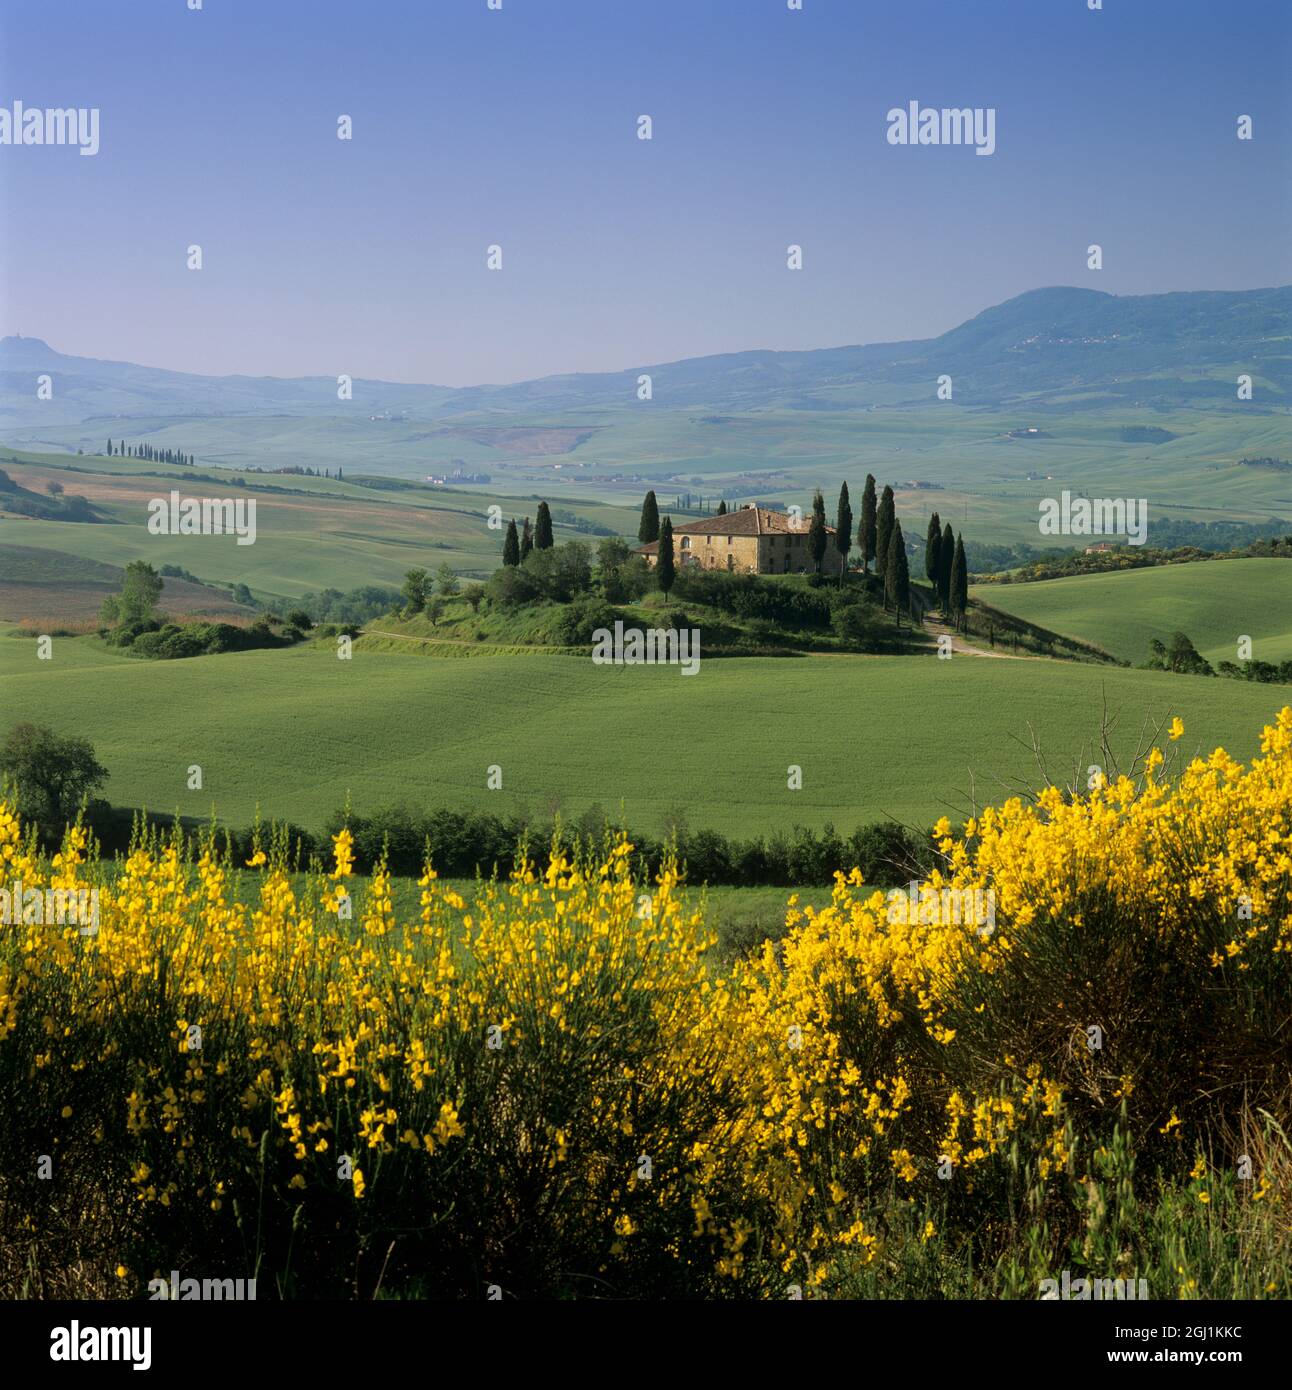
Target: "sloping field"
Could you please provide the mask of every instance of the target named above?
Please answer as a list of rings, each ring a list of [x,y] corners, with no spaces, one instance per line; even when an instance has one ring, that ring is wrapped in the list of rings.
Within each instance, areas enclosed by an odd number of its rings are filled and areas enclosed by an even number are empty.
[[[71,623],[87,624],[96,621],[105,596],[120,592],[124,571],[119,567],[82,556],[35,546],[0,544],[0,618],[28,625]],[[196,614],[224,619],[251,618],[252,611],[234,602],[226,593],[167,575],[159,607],[166,616]],[[27,538],[34,531],[15,528],[15,533]],[[30,522],[31,528],[40,528],[50,523]]]
[[[0,700],[7,723],[26,718],[90,738],[113,777],[105,792],[112,801],[249,822],[257,809],[315,828],[350,795],[357,810],[392,804],[580,813],[593,803],[653,832],[676,810],[691,827],[743,834],[832,822],[841,830],[890,815],[922,826],[1038,783],[1028,721],[1059,778],[1100,759],[1090,751],[1104,704],[1122,720],[1113,744],[1123,755],[1133,747],[1145,717],[1183,716],[1188,734],[1175,748],[1190,754],[1222,744],[1242,758],[1254,753],[1258,730],[1287,692],[1232,682],[1050,662],[890,657],[707,660],[692,678],[674,668],[604,667],[563,655],[465,660],[357,649],[351,661],[338,660],[331,644],[164,662],[141,661],[108,653],[95,638],[55,639],[53,662],[36,662],[34,643],[0,638]],[[185,790],[191,764],[203,768],[202,791]],[[489,766],[502,767],[503,790],[485,789]],[[802,767],[802,791],[787,790],[789,767]]]
[[[1004,611],[1063,634],[1095,643],[1114,655],[1137,664],[1147,660],[1151,638],[1167,641],[1177,629],[1185,632],[1208,661],[1236,660],[1239,635],[1253,638],[1253,658],[1274,662],[1292,657],[1292,563],[1281,559],[1252,558],[1201,562],[1021,584],[972,586],[973,596]]]

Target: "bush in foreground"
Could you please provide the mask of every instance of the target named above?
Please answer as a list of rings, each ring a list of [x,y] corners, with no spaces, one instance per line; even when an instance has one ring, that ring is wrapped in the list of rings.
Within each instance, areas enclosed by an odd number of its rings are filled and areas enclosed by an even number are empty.
[[[609,836],[597,853],[554,843],[544,870],[523,853],[509,881],[481,882],[468,902],[425,869],[417,920],[396,922],[384,872],[352,902],[352,836],[337,832],[332,866],[293,890],[283,841],[253,848],[260,902],[244,908],[213,844],[186,860],[178,841],[143,834],[112,881],[79,828],[47,864],[7,808],[0,810],[0,881],[99,892],[98,932],[22,919],[0,937],[0,1088],[15,1097],[0,1126],[0,1278],[7,1293],[140,1292],[157,1276],[257,1277],[261,1296],[482,1296],[491,1284],[510,1296],[1037,1296],[1047,1278],[1144,1279],[1150,1297],[1288,1295],[1288,1017],[1292,991],[1292,709],[1284,709],[1246,768],[1219,751],[1166,781],[1157,749],[1140,772],[1073,800],[1054,790],[986,812],[956,840],[941,826],[941,861],[911,914],[852,875],[839,877],[827,908],[792,912],[785,941],[728,968],[710,956],[702,906],[691,905],[668,863],[650,884],[632,874],[627,841]],[[992,920],[945,904],[976,901],[990,889]]]

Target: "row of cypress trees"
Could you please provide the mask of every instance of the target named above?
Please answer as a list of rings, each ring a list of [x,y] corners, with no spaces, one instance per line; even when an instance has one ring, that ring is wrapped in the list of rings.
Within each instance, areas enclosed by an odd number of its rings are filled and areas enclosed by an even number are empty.
[[[515,566],[521,564],[534,549],[544,550],[552,548],[554,542],[551,517],[548,504],[542,500],[538,506],[535,523],[532,527],[529,517],[524,518],[522,531],[518,532],[515,519],[511,519],[506,530],[503,548],[503,566]]]
[[[960,627],[963,623],[967,608],[968,573],[962,533],[957,537],[948,521],[943,527],[936,511],[930,517],[926,538],[925,566],[927,575],[937,594],[944,616]]]
[[[144,444],[129,447],[123,439],[116,447],[110,436],[107,441],[107,456],[128,456],[145,460],[192,467],[194,463],[194,455],[169,448],[161,449],[151,445]]]

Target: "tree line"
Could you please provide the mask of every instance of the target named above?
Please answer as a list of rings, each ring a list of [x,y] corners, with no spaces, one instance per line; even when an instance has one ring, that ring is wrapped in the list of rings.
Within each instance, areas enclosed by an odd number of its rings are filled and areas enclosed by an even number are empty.
[[[194,466],[194,454],[168,448],[160,449],[148,444],[128,445],[123,439],[116,446],[109,436],[107,443],[107,456],[116,456],[137,458],[141,460],[188,467]]]

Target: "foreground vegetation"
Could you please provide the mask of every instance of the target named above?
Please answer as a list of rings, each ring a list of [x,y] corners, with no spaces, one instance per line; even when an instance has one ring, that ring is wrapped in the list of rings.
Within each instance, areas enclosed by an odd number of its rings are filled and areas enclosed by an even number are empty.
[[[264,1296],[745,1296],[1036,1296],[1048,1278],[1144,1279],[1150,1297],[1286,1297],[1291,1274],[1288,1013],[1292,985],[1292,709],[1283,709],[1248,767],[1219,751],[1169,776],[1156,747],[1134,771],[1074,798],[1055,789],[984,812],[955,837],[944,822],[917,921],[896,912],[854,874],[838,878],[828,907],[790,910],[786,939],[728,967],[710,955],[706,920],[667,865],[652,884],[633,880],[630,845],[609,837],[597,851],[564,845],[465,896],[424,870],[417,915],[398,919],[380,871],[364,896],[351,895],[352,838],[344,829],[306,887],[292,886],[281,841],[257,845],[258,902],[242,903],[212,842],[194,861],[157,836],[143,837],[111,883],[79,828],[47,864],[7,808],[0,811],[2,880],[99,891],[98,932],[25,921],[0,936],[0,1087],[22,1100],[0,1126],[0,1203],[5,1293],[141,1293],[154,1276],[254,1277]],[[994,893],[991,921],[947,913],[945,891]]]

